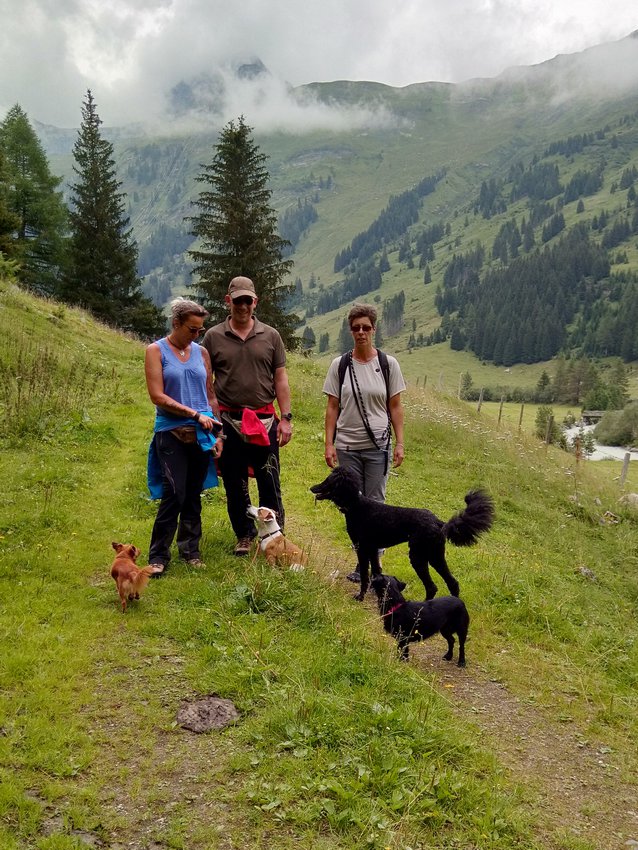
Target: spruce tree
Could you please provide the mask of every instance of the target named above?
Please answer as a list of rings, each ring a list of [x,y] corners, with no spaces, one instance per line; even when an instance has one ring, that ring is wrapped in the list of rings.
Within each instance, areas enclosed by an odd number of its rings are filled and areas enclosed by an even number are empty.
[[[9,218],[15,225],[11,254],[21,262],[20,280],[28,287],[43,294],[55,294],[60,280],[64,258],[64,238],[67,228],[67,211],[58,188],[63,179],[51,174],[44,150],[24,111],[17,103],[10,109],[0,127],[0,150],[3,160],[3,201],[0,205],[8,210]]]
[[[112,144],[103,138],[100,131],[101,123],[92,94],[89,89],[82,107],[82,121],[73,150],[75,163],[73,169],[78,179],[72,186],[71,232],[68,269],[62,290],[62,297],[69,302],[81,305],[105,322],[149,337],[161,334],[166,326],[160,311],[141,293],[141,282],[137,274],[137,250],[125,211],[125,194],[119,191],[121,184],[117,179]]]
[[[268,186],[269,175],[265,167],[266,158],[251,136],[252,130],[241,116],[236,123],[232,121],[223,129],[214,148],[213,159],[196,179],[205,187],[194,204],[199,208],[198,214],[190,217],[193,233],[199,240],[199,247],[189,252],[194,261],[194,272],[198,277],[195,287],[199,298],[216,321],[222,321],[227,313],[224,297],[231,279],[240,274],[253,280],[259,300],[257,311],[259,319],[275,327],[288,348],[299,345],[293,331],[299,319],[285,309],[295,285],[282,282],[292,266],[292,261],[282,259],[284,247],[288,244],[277,233],[277,215],[270,205],[271,193]]]
[[[9,185],[8,172],[5,165],[5,158],[2,150],[0,147],[0,254],[7,258],[16,257],[18,254],[18,243],[14,236],[18,229],[20,222],[18,215],[11,211],[9,204]]]

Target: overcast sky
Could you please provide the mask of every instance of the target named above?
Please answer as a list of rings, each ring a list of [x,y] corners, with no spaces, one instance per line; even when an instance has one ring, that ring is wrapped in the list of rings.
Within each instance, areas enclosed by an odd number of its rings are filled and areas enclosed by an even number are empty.
[[[427,81],[459,82],[474,77],[492,77],[513,65],[528,65],[626,36],[638,28],[638,7],[626,0],[395,0],[241,0],[93,0],[0,0],[0,119],[16,101],[36,120],[60,126],[78,127],[80,107],[87,88],[92,88],[104,124],[112,125],[161,115],[169,90],[181,80],[190,80],[225,64],[259,57],[281,84],[268,97],[284,99],[283,80],[293,84],[342,79],[371,80],[398,86]],[[248,122],[255,126],[250,103],[243,103],[240,89],[229,108],[245,114]]]

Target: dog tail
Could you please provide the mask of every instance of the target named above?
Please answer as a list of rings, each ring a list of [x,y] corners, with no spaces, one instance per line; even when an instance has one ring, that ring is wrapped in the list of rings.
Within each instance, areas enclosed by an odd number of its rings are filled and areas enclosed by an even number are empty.
[[[447,540],[456,546],[470,546],[476,543],[480,535],[491,528],[494,518],[494,506],[492,498],[482,490],[470,491],[465,497],[466,508],[451,518],[443,527],[443,532]]]
[[[153,568],[150,565],[143,568],[139,568],[133,582],[136,592],[144,589],[148,583],[150,578],[154,572]]]

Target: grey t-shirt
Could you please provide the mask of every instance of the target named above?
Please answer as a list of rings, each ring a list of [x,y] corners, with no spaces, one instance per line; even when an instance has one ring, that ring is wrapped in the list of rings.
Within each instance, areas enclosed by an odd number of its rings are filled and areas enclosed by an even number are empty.
[[[377,355],[365,364],[353,359],[353,367],[372,431],[379,445],[387,439],[388,419],[386,385]],[[335,445],[337,449],[363,450],[375,448],[367,433],[357,406],[349,370],[346,370],[341,391],[341,409],[337,423],[337,434]],[[389,371],[389,392],[390,398],[405,390],[406,386],[398,361],[393,357],[388,355]],[[323,394],[339,398],[338,368],[341,357],[336,357],[330,365],[323,387]]]

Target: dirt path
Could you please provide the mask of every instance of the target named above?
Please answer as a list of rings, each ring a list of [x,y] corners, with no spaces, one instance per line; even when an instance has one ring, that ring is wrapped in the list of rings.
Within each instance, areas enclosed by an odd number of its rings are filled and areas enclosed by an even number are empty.
[[[427,673],[435,673],[434,684],[450,703],[456,714],[479,728],[486,745],[495,753],[513,780],[531,789],[530,806],[545,817],[537,836],[548,850],[568,846],[565,842],[557,843],[557,836],[587,841],[598,850],[618,850],[622,848],[638,848],[638,787],[622,781],[619,768],[608,748],[591,744],[570,728],[554,725],[536,709],[522,703],[501,684],[490,680],[484,670],[474,664],[463,670],[444,662],[438,654],[439,646],[429,643],[413,648],[413,662]]]

